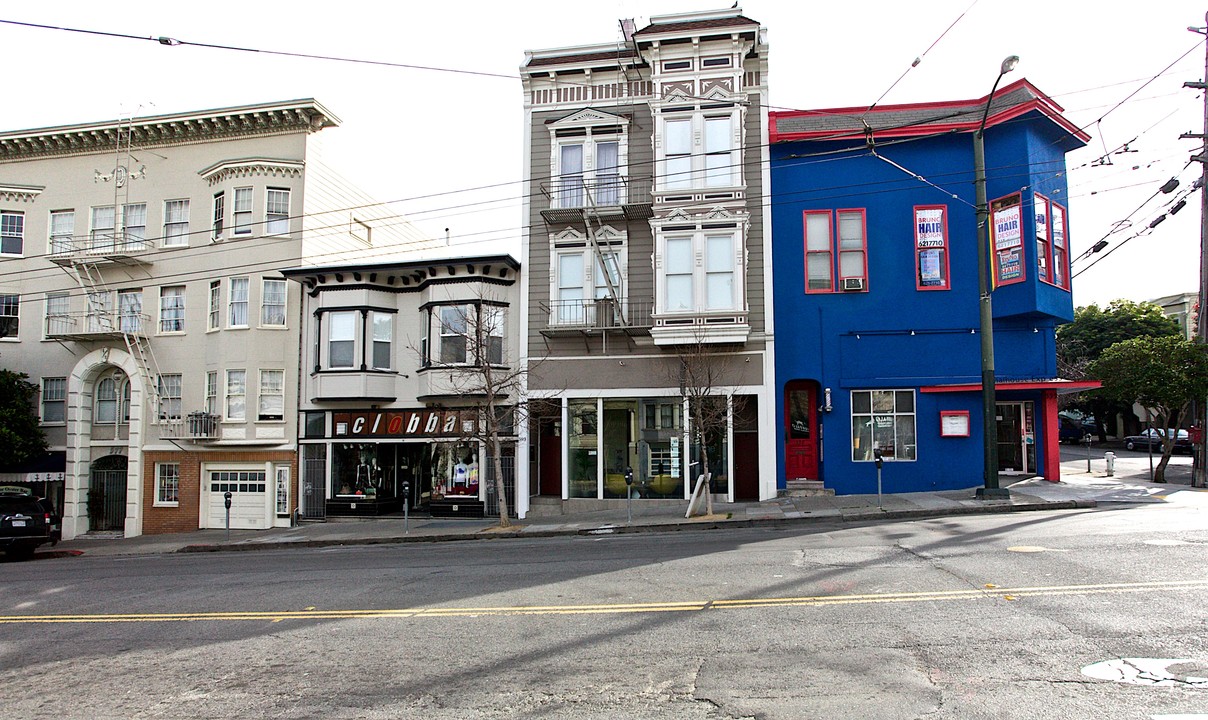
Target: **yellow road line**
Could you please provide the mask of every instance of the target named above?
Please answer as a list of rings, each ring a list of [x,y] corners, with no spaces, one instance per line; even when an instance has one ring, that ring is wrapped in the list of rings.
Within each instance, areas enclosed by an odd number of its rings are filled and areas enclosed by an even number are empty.
[[[492,616],[618,614],[665,612],[697,612],[714,609],[748,609],[790,607],[820,607],[838,605],[933,602],[986,599],[995,600],[1015,600],[1019,598],[1143,592],[1208,590],[1208,579],[1200,580],[1022,587],[1006,588],[1002,587],[920,592],[835,595],[608,604],[372,609],[320,609],[259,611],[100,614],[14,615],[0,616],[0,624],[61,624],[224,621],[258,621],[366,619],[411,619]]]

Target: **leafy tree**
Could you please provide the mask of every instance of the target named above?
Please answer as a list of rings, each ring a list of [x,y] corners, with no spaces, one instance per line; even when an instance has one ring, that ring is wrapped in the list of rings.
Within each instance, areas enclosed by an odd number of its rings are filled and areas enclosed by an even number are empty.
[[[1056,344],[1059,375],[1074,380],[1093,379],[1088,369],[1108,348],[1120,342],[1141,337],[1180,337],[1181,332],[1177,321],[1164,315],[1160,307],[1152,303],[1119,299],[1111,301],[1103,310],[1094,304],[1076,309],[1073,322],[1057,328]],[[1104,420],[1120,412],[1130,412],[1131,400],[1125,407],[1100,393],[1094,393],[1087,396],[1063,396],[1063,405],[1092,413],[1097,420],[1101,440],[1106,438]]]
[[[1150,427],[1155,427],[1162,436],[1162,457],[1154,473],[1154,482],[1165,482],[1164,473],[1173,449],[1177,433],[1166,429],[1179,427],[1189,409],[1191,398],[1208,396],[1208,350],[1181,337],[1139,337],[1118,343],[1106,349],[1089,369],[1103,384],[1103,394],[1125,403],[1138,403],[1150,410]]]
[[[5,448],[4,465],[17,465],[40,456],[46,452],[47,446],[44,434],[39,424],[36,407],[38,387],[35,383],[28,382],[28,375],[7,370],[0,370],[0,447]]]

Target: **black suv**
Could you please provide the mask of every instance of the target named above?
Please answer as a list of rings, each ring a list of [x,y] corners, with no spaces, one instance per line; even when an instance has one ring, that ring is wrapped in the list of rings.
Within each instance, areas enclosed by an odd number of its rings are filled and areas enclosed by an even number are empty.
[[[48,543],[55,544],[61,538],[60,520],[48,501],[39,499],[26,488],[15,486],[2,486],[0,490],[0,547],[8,557],[15,559],[30,559],[38,546]]]

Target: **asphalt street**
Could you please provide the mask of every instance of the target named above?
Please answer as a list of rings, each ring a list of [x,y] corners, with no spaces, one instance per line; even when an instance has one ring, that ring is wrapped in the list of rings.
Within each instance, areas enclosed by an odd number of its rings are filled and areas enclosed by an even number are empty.
[[[62,558],[0,567],[0,679],[7,714],[13,717],[312,718],[1115,718],[1208,717],[1205,548],[1208,543],[1208,492],[1182,492],[1162,502],[1091,509],[861,524],[819,523],[792,528],[737,528],[724,531],[544,538],[209,554]]]

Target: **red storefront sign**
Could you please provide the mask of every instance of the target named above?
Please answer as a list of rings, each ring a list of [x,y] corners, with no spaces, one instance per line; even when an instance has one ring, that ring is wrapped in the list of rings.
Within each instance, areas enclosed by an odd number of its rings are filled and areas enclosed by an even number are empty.
[[[465,413],[464,421],[471,426],[463,426],[463,414],[460,410],[416,410],[384,412],[373,411],[363,412],[333,412],[333,436],[338,437],[410,437],[459,436],[472,431],[473,413]]]

